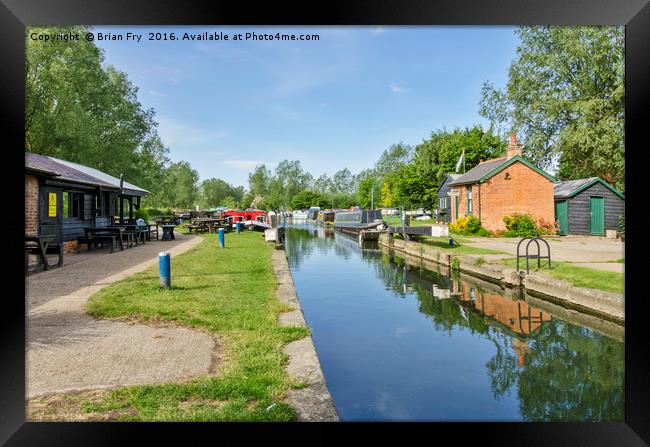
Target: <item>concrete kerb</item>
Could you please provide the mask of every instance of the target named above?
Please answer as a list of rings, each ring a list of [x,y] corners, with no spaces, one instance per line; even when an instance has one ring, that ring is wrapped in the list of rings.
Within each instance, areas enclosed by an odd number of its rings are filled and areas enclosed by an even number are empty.
[[[288,344],[284,347],[284,352],[289,358],[287,372],[290,377],[298,381],[307,383],[307,387],[287,392],[287,402],[296,410],[299,421],[310,422],[337,422],[339,418],[325,380],[311,335]],[[292,307],[294,310],[280,314],[278,320],[281,326],[307,327],[296,292],[286,256],[285,250],[274,250],[272,256],[272,262],[278,283],[276,294],[278,300]]]
[[[28,311],[27,351],[26,355],[27,399],[53,394],[117,388],[129,385],[185,381],[200,375],[216,373],[216,362],[219,356],[217,339],[213,334],[193,328],[164,323],[152,324],[114,319],[95,319],[84,313],[84,305],[89,297],[106,286],[146,269],[158,261],[154,258],[101,279],[87,286],[35,306]],[[186,252],[201,242],[202,238],[193,238],[174,247],[170,250],[174,255]],[[49,281],[56,279],[50,275]]]
[[[507,287],[523,287],[525,292],[533,294],[543,299],[614,321],[619,324],[624,324],[624,295],[592,289],[577,287],[567,282],[534,274],[522,275],[514,269],[503,265],[486,262],[481,265],[478,261],[479,257],[467,255],[451,255],[433,247],[414,242],[391,239],[387,234],[380,234],[379,243],[385,247],[430,261],[439,263],[451,268],[454,258],[459,271]]]

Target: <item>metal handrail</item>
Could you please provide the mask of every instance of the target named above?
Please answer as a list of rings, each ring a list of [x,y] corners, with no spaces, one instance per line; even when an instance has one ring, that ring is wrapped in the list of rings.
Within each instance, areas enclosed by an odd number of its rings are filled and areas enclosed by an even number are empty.
[[[541,260],[542,256],[539,241],[541,241],[545,244],[547,249],[547,253],[544,257],[548,259],[548,265],[549,271],[551,268],[551,263],[550,246],[546,240],[542,238],[538,237],[525,237],[520,240],[517,246],[517,251],[516,268],[519,272],[519,260],[523,255],[520,254],[520,247],[523,241],[527,240],[525,256],[526,260],[526,273],[529,274],[530,269],[529,262],[530,258],[537,258],[538,262],[538,269],[542,268],[541,267]],[[531,243],[533,243],[534,241],[536,245],[538,250],[536,255],[529,254],[529,248]]]

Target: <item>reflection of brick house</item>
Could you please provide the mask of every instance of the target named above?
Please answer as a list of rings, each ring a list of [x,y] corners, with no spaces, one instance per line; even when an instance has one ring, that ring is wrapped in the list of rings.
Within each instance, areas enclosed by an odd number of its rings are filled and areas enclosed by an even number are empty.
[[[469,302],[475,310],[497,322],[507,329],[521,338],[513,337],[511,341],[513,349],[517,356],[517,363],[519,367],[524,366],[524,357],[530,350],[528,343],[528,338],[533,336],[542,326],[544,322],[551,321],[552,317],[538,309],[530,306],[527,302],[512,299],[496,294],[481,292],[468,284],[463,282],[460,287],[458,299],[465,302]]]
[[[505,230],[504,216],[520,213],[526,213],[546,222],[555,222],[553,177],[522,157],[522,145],[517,143],[515,134],[510,134],[510,144],[507,149],[507,156],[482,162],[466,173],[450,182],[451,192],[451,221],[455,222],[458,218],[467,215],[473,215],[480,219],[483,227],[489,230]]]

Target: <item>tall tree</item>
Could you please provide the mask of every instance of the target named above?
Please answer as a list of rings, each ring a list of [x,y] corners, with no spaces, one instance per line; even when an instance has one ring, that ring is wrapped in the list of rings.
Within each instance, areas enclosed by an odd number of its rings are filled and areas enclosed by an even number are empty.
[[[214,178],[204,180],[201,184],[201,201],[203,205],[208,207],[221,205],[225,198],[229,197],[233,198],[233,189],[231,185],[222,179]]]
[[[332,193],[336,193],[347,194],[349,195],[354,193],[356,189],[356,179],[348,169],[344,168],[336,172],[333,176],[331,181],[330,190]]]
[[[196,205],[198,200],[198,188],[197,184],[199,176],[197,171],[191,168],[190,164],[185,161],[174,163],[167,169],[166,177],[167,179],[166,188],[169,192],[168,201],[173,206],[181,208],[190,208]]]
[[[330,190],[331,186],[331,179],[326,175],[328,174],[323,174],[317,178],[314,182],[313,185],[313,189],[318,192],[323,193],[324,193]]]
[[[250,192],[253,197],[259,196],[263,197],[267,194],[269,186],[271,175],[271,171],[263,164],[256,166],[253,172],[249,174],[249,186]]]
[[[480,114],[490,120],[494,127],[503,130],[515,129],[524,144],[524,155],[545,169],[559,162],[557,176],[564,179],[598,176],[624,190],[624,149],[623,134],[624,112],[624,31],[622,27],[593,26],[571,27],[542,27],[521,27],[517,32],[521,41],[517,50],[517,57],[509,67],[507,84],[504,90],[497,90],[488,82],[484,83]]]

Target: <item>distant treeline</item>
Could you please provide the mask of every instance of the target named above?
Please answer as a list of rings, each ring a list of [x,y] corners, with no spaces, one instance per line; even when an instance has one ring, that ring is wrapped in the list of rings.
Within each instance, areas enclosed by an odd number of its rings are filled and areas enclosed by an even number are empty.
[[[524,146],[523,155],[542,168],[555,171],[560,180],[598,176],[624,191],[624,78],[623,27],[521,27],[516,32],[520,39],[515,59],[509,67],[507,86],[497,90],[488,80],[484,84],[478,112],[491,123],[489,129],[476,125],[465,128],[437,129],[418,145],[394,144],[382,152],[374,166],[353,175],[346,167],[330,177],[324,174],[317,178],[304,171],[299,161],[283,160],[272,171],[262,164],[249,174],[248,190],[213,177],[199,182],[198,172],[185,161],[171,163],[168,149],[158,135],[154,109],[144,109],[137,99],[137,89],[122,72],[104,62],[102,51],[91,41],[45,42],[29,38],[32,31],[52,35],[71,32],[85,35],[87,27],[30,27],[26,32],[26,83],[25,150],[56,157],[94,167],[115,176],[123,173],[128,181],[152,192],[143,205],[152,208],[184,208],[224,206],[270,208],[304,208],[310,206],[344,208],[354,205],[369,207],[374,196],[375,206],[395,206],[435,208],[437,187],[445,173],[454,172],[461,153],[465,151],[465,169],[469,170],[480,161],[504,155],[508,132],[514,131]]]

